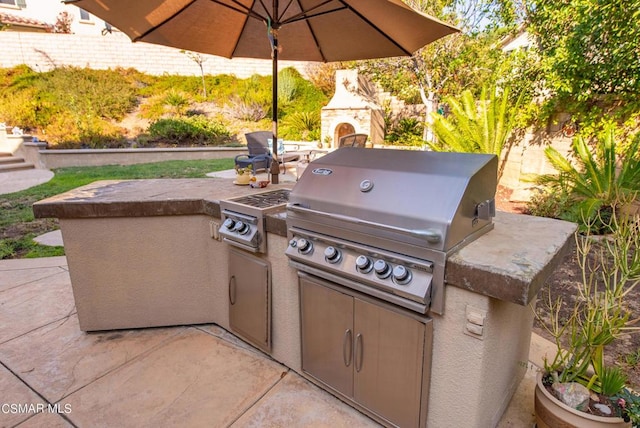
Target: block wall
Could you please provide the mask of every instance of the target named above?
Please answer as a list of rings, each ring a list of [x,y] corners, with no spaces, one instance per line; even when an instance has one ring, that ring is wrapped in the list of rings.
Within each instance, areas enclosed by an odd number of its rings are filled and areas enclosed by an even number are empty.
[[[151,75],[173,74],[180,75],[200,75],[200,68],[196,63],[178,49],[145,43],[132,43],[128,37],[122,33],[116,32],[104,35],[58,34],[2,31],[0,35],[0,68],[7,68],[22,64],[26,64],[35,70],[42,72],[63,66],[89,67],[95,69],[106,69],[120,67],[127,68],[131,67]],[[272,75],[272,60],[262,60],[238,58],[233,60],[211,55],[202,55],[205,59],[203,65],[205,74],[215,75],[220,74],[232,74],[240,78],[247,78],[254,74],[265,75]],[[294,67],[304,76],[307,62],[289,61],[279,61],[279,69]]]

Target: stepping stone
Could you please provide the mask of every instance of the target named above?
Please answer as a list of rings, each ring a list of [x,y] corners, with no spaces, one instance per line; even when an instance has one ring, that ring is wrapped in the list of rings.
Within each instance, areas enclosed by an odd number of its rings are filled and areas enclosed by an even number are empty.
[[[49,246],[63,246],[63,241],[62,237],[61,230],[54,230],[56,231],[49,232],[34,238],[34,241],[42,245]]]

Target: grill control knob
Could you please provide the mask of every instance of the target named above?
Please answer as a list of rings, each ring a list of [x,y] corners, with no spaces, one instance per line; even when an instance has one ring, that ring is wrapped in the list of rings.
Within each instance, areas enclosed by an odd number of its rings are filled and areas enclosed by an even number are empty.
[[[330,263],[334,264],[340,261],[341,259],[341,251],[336,248],[332,246],[328,246],[325,250],[324,252],[325,260]]]
[[[405,285],[410,282],[412,278],[410,270],[401,265],[397,265],[399,266],[394,267],[392,273],[392,277],[395,283],[401,285]]]
[[[298,252],[302,254],[309,254],[313,250],[313,246],[311,242],[306,239],[302,238],[300,238],[297,242],[297,244]]]
[[[371,271],[373,267],[373,263],[371,261],[368,257],[364,255],[361,255],[357,257],[355,262],[357,270],[363,273],[367,273]]]
[[[379,259],[374,262],[373,268],[377,276],[382,279],[388,278],[391,274],[391,269],[387,262],[383,260]]]
[[[233,219],[229,218],[228,218],[224,221],[223,226],[224,227],[229,230],[232,230],[235,225],[235,221]]]
[[[291,239],[289,242],[289,244],[292,248],[296,248],[297,246],[297,241],[295,239]]]
[[[249,230],[249,226],[243,222],[241,221],[237,221],[233,227],[233,231],[237,232],[242,235],[247,233]]]

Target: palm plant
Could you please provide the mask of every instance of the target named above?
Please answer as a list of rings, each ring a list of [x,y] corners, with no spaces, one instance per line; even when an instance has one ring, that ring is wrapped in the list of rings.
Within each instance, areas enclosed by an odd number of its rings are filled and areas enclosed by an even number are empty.
[[[516,113],[520,104],[521,96],[512,107],[509,103],[509,89],[505,88],[500,94],[495,86],[490,89],[483,87],[480,98],[477,102],[470,91],[466,90],[462,93],[460,100],[450,97],[445,98],[445,102],[449,105],[451,114],[447,117],[437,114],[433,114],[432,130],[437,138],[436,142],[427,144],[434,150],[441,151],[496,154],[501,160],[498,170],[498,179],[502,175],[511,145],[509,138],[515,126]]]
[[[606,124],[594,152],[590,149],[587,139],[581,136],[575,138],[572,145],[575,156],[575,164],[561,154],[554,147],[548,147],[545,151],[546,157],[559,174],[555,175],[544,175],[538,178],[538,183],[558,188],[570,195],[576,202],[576,212],[568,219],[579,220],[583,219],[590,220],[605,217],[621,205],[628,203],[635,198],[640,190],[640,156],[638,152],[640,145],[640,135],[639,133],[618,157],[615,134],[616,128],[614,124]]]

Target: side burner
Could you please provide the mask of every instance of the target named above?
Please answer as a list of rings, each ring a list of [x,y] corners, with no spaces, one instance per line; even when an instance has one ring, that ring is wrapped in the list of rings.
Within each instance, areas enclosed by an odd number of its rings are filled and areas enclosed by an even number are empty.
[[[257,208],[263,211],[269,209],[273,210],[285,207],[288,201],[290,190],[286,189],[277,190],[266,192],[248,195],[232,199],[224,202],[231,202],[234,204],[238,204]]]
[[[290,193],[289,189],[280,189],[266,192],[257,193],[220,201],[223,222],[220,232],[224,241],[232,245],[254,253],[266,253],[267,249],[265,223],[267,214],[285,209]]]

